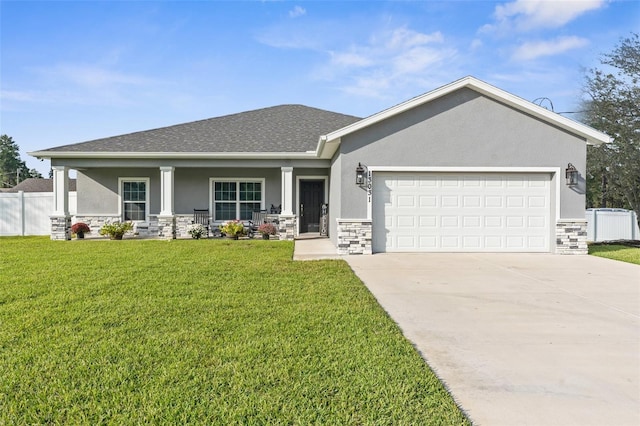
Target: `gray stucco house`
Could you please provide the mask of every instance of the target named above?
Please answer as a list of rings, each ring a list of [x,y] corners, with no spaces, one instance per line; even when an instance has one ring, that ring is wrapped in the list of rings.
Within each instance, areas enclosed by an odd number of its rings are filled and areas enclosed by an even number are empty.
[[[196,209],[209,209],[212,220],[249,219],[253,211],[279,206],[280,238],[287,239],[309,232],[318,232],[321,206],[328,203],[328,235],[340,254],[437,251],[456,252],[525,252],[586,253],[585,191],[586,145],[608,143],[609,136],[471,77],[466,77],[363,119],[298,105],[285,105],[32,152],[32,156],[51,159],[54,176],[55,211],[51,214],[52,239],[69,239],[71,220],[88,222],[94,227],[111,220],[133,220],[152,236],[167,238],[183,237]],[[77,216],[71,218],[68,212],[68,170],[77,170]]]

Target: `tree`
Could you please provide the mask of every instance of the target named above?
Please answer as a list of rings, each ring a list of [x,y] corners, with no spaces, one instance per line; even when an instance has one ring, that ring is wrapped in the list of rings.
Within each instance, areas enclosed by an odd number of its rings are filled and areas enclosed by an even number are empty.
[[[600,61],[605,69],[591,69],[586,77],[585,91],[589,98],[584,105],[584,121],[591,126],[608,134],[613,139],[611,143],[598,147],[587,147],[587,207],[609,207],[634,209],[640,215],[640,38],[638,34],[632,33],[630,37],[622,39],[612,52],[604,55]]]
[[[35,169],[28,169],[25,162],[21,160],[18,145],[14,142],[12,138],[7,135],[0,135],[0,186],[5,188],[14,186],[18,183],[28,178],[32,177],[41,178],[41,174]]]

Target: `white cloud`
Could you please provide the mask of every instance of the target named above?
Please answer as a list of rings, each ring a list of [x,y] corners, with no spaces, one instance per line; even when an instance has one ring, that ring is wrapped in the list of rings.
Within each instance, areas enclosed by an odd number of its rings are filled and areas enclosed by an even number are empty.
[[[372,60],[364,55],[352,52],[348,52],[340,53],[331,52],[331,60],[332,64],[337,65],[343,67],[365,67],[369,66],[373,64]]]
[[[76,63],[64,63],[47,67],[28,68],[24,71],[30,76],[29,83],[30,90],[13,89],[2,91],[1,96],[3,101],[14,105],[31,103],[47,105],[51,104],[102,105],[130,105],[142,98],[151,96],[161,91],[152,89],[158,85],[167,86],[162,81],[120,71],[106,67],[95,65]]]
[[[294,18],[296,18],[302,16],[306,14],[306,9],[300,6],[296,6],[291,10],[289,12],[289,17]]]
[[[561,27],[583,14],[606,6],[608,0],[516,0],[512,2],[497,5],[494,12],[496,23],[483,26],[479,32],[504,31],[514,30],[523,32],[538,29]]]
[[[360,34],[360,40],[345,45],[344,36],[340,36],[341,24],[332,21],[318,23],[309,22],[304,25],[275,26],[265,29],[256,37],[259,42],[275,48],[313,51],[323,55],[322,62],[311,71],[311,78],[328,82],[335,82],[346,93],[369,97],[386,97],[395,96],[406,88],[412,95],[423,87],[432,88],[435,80],[438,84],[448,81],[440,76],[443,65],[447,66],[446,74],[450,77],[452,70],[451,62],[457,57],[457,49],[446,44],[444,35],[439,31],[425,33],[403,26],[371,31],[370,35]]]
[[[431,66],[440,63],[446,59],[452,53],[446,49],[442,50],[425,47],[417,47],[406,51],[405,51],[396,56],[392,61],[394,73],[397,75],[405,75],[418,74],[424,72]]]
[[[580,37],[572,36],[568,36],[564,37],[559,37],[553,40],[526,42],[517,48],[512,56],[513,59],[520,60],[530,60],[545,56],[551,56],[566,52],[566,51],[583,47],[590,43],[588,40]]]
[[[440,43],[444,41],[444,37],[439,31],[429,34],[420,33],[403,27],[393,30],[386,46],[391,49],[400,49],[413,47],[431,43]]]
[[[388,93],[393,93],[405,87],[411,87],[414,94],[417,87],[423,87],[425,75],[434,75],[434,68],[439,67],[457,55],[456,49],[444,45],[444,37],[440,32],[422,33],[403,27],[372,35],[367,44],[354,45],[344,52],[332,52],[330,64],[315,74],[327,80],[343,80],[351,83],[341,88],[346,93],[369,97],[383,97]]]
[[[283,49],[323,50],[324,42],[322,28],[315,23],[305,23],[304,26],[300,20],[290,21],[291,25],[276,25],[268,27],[260,31],[256,36],[256,40],[260,43],[274,48]]]
[[[30,91],[20,91],[6,90],[2,90],[0,93],[0,99],[4,101],[30,102],[37,100],[37,93]]]
[[[82,64],[72,64],[64,63],[48,68],[39,68],[32,70],[37,74],[46,79],[55,81],[59,81],[73,84],[81,87],[92,88],[126,85],[131,86],[141,86],[151,84],[154,80],[130,74],[125,73],[94,65]]]
[[[483,46],[483,44],[482,40],[478,39],[473,39],[470,45],[470,49],[473,50],[475,50]]]
[[[383,98],[383,93],[390,89],[391,82],[389,77],[380,73],[375,73],[375,72],[370,75],[357,78],[352,84],[340,88],[347,94],[371,98]]]

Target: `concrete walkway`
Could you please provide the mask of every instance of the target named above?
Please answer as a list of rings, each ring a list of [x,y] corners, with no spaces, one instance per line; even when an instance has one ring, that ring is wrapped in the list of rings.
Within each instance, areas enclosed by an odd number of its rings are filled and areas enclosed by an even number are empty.
[[[294,251],[293,260],[310,260],[333,259],[340,259],[344,256],[339,255],[336,248],[327,237],[321,237],[317,235],[309,235],[305,237],[296,238]]]
[[[589,256],[566,256],[543,254],[379,254],[371,256],[347,256],[343,257],[422,354],[476,425],[640,425],[640,266]]]

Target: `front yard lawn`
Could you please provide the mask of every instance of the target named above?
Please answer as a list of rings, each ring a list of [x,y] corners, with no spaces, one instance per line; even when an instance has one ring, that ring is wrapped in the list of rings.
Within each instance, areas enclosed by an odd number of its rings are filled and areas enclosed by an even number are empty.
[[[589,254],[593,255],[640,265],[640,248],[614,244],[612,245],[602,244],[604,245],[589,245]]]
[[[261,241],[184,240],[164,241],[143,240],[54,242],[45,237],[0,239],[0,424],[189,424],[469,424],[449,394],[344,261],[292,262],[292,243]]]

